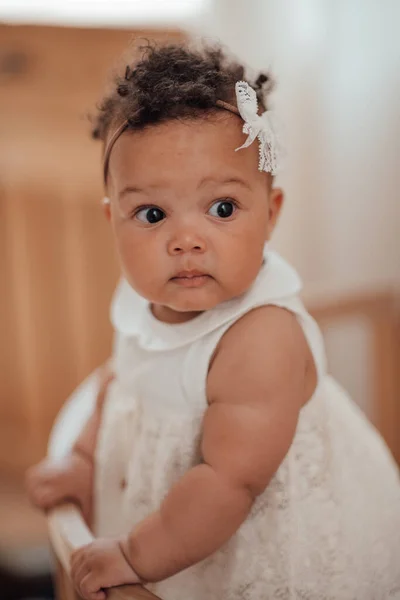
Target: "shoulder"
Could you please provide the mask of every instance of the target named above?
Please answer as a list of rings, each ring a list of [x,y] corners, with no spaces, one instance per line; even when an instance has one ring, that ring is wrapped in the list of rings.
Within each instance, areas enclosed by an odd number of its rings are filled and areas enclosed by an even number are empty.
[[[284,309],[273,306],[263,306],[248,313],[235,323],[222,338],[209,373],[207,387],[209,406],[205,414],[203,426],[202,452],[205,462],[229,479],[249,489],[253,495],[261,494],[287,453],[294,437],[301,408],[305,402],[307,391],[307,366],[308,348],[302,330],[295,315]]]
[[[223,336],[215,353],[209,373],[207,387],[209,402],[217,401],[221,398],[230,398],[232,402],[241,399],[246,391],[246,398],[251,394],[255,402],[260,397],[295,396],[294,402],[304,403],[304,392],[310,359],[310,351],[302,329],[295,314],[287,310],[274,305],[267,305],[251,310],[233,324]]]
[[[240,339],[241,344],[248,344],[252,347],[256,346],[270,346],[270,342],[274,339],[281,346],[291,346],[294,342],[297,349],[304,348],[304,334],[296,316],[293,312],[275,305],[266,305],[254,309],[248,312],[234,323],[227,331],[221,340],[219,346],[219,350],[229,347]]]

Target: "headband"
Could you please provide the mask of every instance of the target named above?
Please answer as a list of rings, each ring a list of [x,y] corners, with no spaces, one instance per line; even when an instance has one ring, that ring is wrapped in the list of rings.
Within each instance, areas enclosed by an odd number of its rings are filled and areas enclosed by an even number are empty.
[[[243,130],[248,136],[244,144],[235,150],[236,151],[250,146],[257,137],[259,141],[259,171],[270,172],[273,176],[277,172],[282,151],[280,147],[275,120],[275,115],[268,109],[260,115],[258,113],[258,104],[255,90],[246,81],[238,81],[235,86],[236,97],[237,101],[237,107],[231,104],[221,100],[216,100],[216,106],[226,110],[241,117],[244,121]],[[106,184],[110,156],[113,146],[118,139],[129,127],[129,121],[127,120],[120,124],[111,136],[105,147],[103,158],[103,170],[104,184]]]

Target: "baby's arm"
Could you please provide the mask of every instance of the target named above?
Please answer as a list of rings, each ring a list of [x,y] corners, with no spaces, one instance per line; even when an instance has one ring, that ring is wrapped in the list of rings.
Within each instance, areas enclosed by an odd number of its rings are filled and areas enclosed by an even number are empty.
[[[34,504],[43,510],[47,510],[67,500],[75,501],[79,504],[87,522],[90,523],[91,517],[93,476],[93,461],[98,429],[100,422],[102,409],[108,385],[113,377],[110,369],[106,364],[100,374],[100,386],[94,411],[72,448],[70,453],[60,460],[45,459],[27,471],[26,484],[29,497]]]
[[[306,387],[306,374],[310,353],[301,328],[292,314],[278,307],[262,307],[249,313],[234,325],[223,338],[210,370],[208,381],[208,396],[210,405],[204,419],[202,450],[204,463],[193,468],[174,485],[157,511],[144,520],[127,536],[121,540],[125,555],[137,574],[145,581],[162,580],[207,557],[229,540],[246,518],[256,497],[263,492],[288,451],[293,439],[300,409],[311,392]]]

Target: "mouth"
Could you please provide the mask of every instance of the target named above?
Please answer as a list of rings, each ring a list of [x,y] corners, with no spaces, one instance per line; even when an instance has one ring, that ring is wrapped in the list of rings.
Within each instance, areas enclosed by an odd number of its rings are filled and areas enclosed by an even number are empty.
[[[177,273],[173,278],[172,276],[171,281],[180,286],[184,287],[195,288],[200,287],[204,285],[213,278],[209,275],[197,270],[187,270]]]

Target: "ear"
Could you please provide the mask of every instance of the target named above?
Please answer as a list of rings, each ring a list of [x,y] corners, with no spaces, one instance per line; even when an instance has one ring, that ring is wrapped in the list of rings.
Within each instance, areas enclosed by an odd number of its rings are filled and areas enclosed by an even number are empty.
[[[111,221],[111,207],[110,200],[108,197],[104,197],[102,203],[105,216],[108,221]]]
[[[284,200],[284,196],[283,192],[281,188],[272,188],[269,197],[269,210],[267,228],[266,236],[266,240],[269,240],[274,230],[278,220],[283,204]]]

